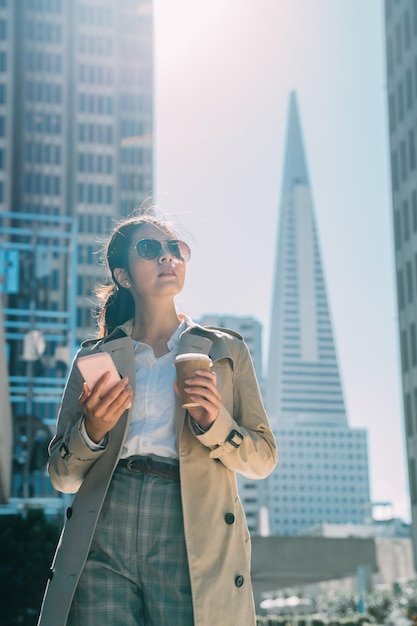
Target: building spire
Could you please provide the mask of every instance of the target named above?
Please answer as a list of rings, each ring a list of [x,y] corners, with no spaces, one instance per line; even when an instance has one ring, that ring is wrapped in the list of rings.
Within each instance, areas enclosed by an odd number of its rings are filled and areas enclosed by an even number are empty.
[[[304,150],[298,107],[296,92],[292,91],[290,94],[289,111],[287,125],[287,131],[283,183],[282,195],[284,196],[291,192],[295,185],[309,185],[309,180]]]
[[[272,306],[267,389],[266,395],[268,411],[272,420],[288,420],[319,425],[347,425],[347,420],[327,297],[311,191],[308,177],[296,97],[293,91],[290,96],[288,122],[287,141],[285,153],[276,263]]]

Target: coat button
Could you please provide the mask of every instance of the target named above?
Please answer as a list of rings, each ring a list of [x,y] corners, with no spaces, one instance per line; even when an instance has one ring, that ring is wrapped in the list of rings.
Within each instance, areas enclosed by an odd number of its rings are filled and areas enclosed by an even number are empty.
[[[234,514],[229,512],[225,516],[225,523],[229,525],[234,523],[235,519],[235,518]]]
[[[66,511],[66,518],[69,519],[71,518],[73,512],[72,507],[68,507]]]
[[[54,575],[54,571],[52,568],[49,571],[48,578],[51,582],[52,580]]]
[[[237,575],[235,579],[235,586],[239,588],[243,586],[244,582],[244,577],[241,575]]]

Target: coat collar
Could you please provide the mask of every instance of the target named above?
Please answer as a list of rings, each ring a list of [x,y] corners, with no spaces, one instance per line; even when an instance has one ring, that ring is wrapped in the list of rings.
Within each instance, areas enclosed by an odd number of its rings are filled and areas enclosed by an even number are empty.
[[[208,354],[214,362],[223,358],[228,358],[234,365],[234,360],[232,352],[230,349],[230,335],[242,339],[241,335],[229,329],[202,326],[194,322],[190,318],[186,318],[186,327],[180,338],[178,351],[180,354],[190,352],[196,352]],[[104,345],[113,341],[121,339],[125,337],[130,337],[133,325],[133,320],[130,320],[114,329],[111,334],[104,338],[99,340],[98,346],[102,345],[104,350],[108,351],[110,346]]]

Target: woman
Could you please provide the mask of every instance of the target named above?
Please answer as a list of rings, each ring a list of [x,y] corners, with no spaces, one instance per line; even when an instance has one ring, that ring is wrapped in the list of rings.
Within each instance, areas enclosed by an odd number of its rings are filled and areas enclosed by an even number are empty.
[[[150,215],[142,214],[124,220],[115,230],[105,250],[111,283],[100,291],[99,339],[83,343],[72,367],[58,417],[57,432],[50,445],[49,473],[54,487],[65,493],[76,493],[54,561],[38,626],[237,626],[254,626],[255,618],[250,578],[250,538],[236,487],[235,471],[253,479],[266,477],[277,463],[276,445],[262,403],[249,352],[242,338],[233,331],[203,328],[176,310],[174,298],[183,288],[186,264],[190,257],[189,245],[178,240],[169,224]],[[173,365],[176,354],[189,352],[209,354],[213,362],[212,371],[197,370],[186,387],[200,407],[182,410]],[[103,374],[91,390],[84,382],[76,364],[78,357],[103,351],[111,354],[122,379],[103,396],[108,373]]]

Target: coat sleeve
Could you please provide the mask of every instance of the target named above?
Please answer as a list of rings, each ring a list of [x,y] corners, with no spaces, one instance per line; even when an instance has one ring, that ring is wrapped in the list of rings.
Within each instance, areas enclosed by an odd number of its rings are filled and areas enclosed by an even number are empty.
[[[220,461],[228,468],[252,479],[261,479],[269,475],[277,465],[278,455],[276,444],[264,407],[249,351],[244,341],[233,339],[234,364],[232,404],[230,408],[222,404],[217,419],[205,434],[196,435],[199,441],[210,449],[209,456]],[[224,390],[220,389],[223,397]]]
[[[65,493],[73,493],[77,492],[82,483],[85,476],[92,465],[104,454],[105,450],[92,451],[86,444],[80,433],[81,420],[83,416],[77,400],[82,390],[83,379],[76,365],[77,355],[74,361],[67,381],[57,419],[57,431],[49,446],[49,456],[48,471],[54,488]]]

